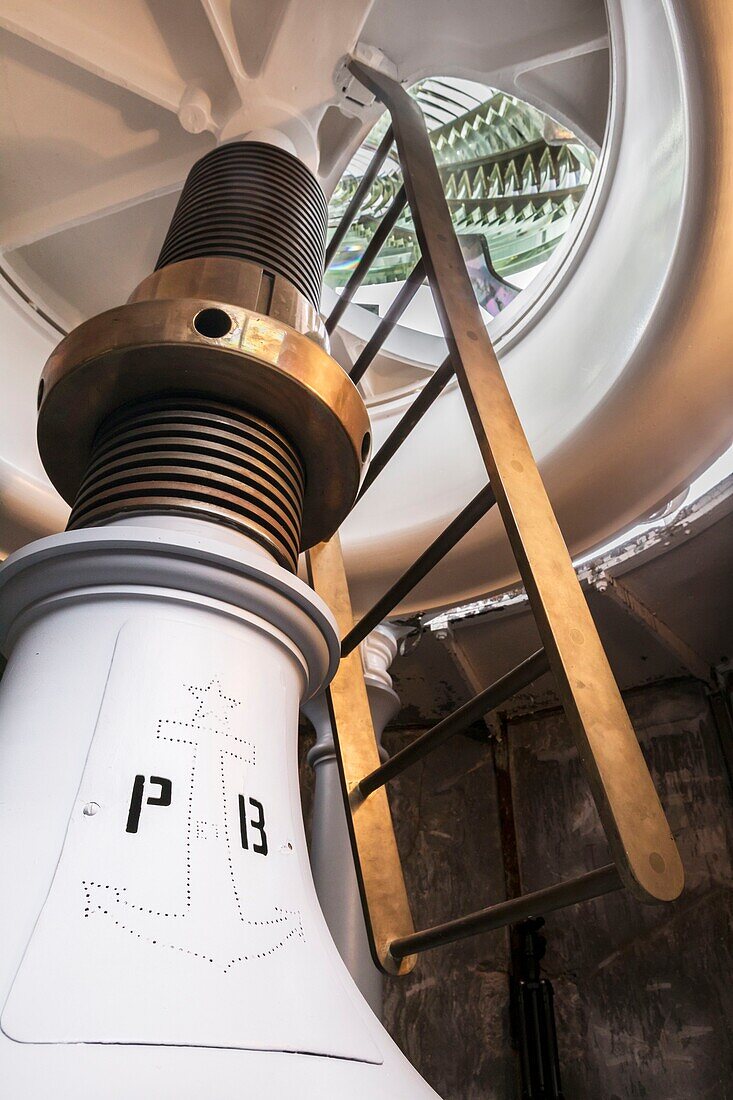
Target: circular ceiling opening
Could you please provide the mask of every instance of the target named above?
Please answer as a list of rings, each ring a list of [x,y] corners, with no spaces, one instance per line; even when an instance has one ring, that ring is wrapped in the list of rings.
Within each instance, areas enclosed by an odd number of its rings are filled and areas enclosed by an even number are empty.
[[[487,85],[460,78],[435,77],[418,82],[409,90],[422,107],[447,199],[476,296],[487,324],[523,292],[540,272],[568,230],[591,181],[597,161],[594,151],[569,129],[530,104]],[[399,162],[393,145],[325,275],[325,284],[339,294],[359,262],[380,221],[403,183]],[[354,297],[354,304],[382,318],[420,257],[411,214],[405,209]],[[386,114],[379,119],[353,157],[334,192],[329,205],[329,233],[335,231],[390,123]],[[399,322],[403,328],[435,337],[443,334],[428,285],[423,285]]]

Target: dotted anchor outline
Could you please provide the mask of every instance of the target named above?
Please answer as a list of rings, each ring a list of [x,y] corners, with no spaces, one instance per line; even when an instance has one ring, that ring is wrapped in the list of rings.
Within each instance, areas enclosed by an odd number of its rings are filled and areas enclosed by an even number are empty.
[[[223,966],[223,973],[227,974],[236,964],[270,956],[285,945],[296,934],[301,941],[306,939],[299,910],[289,910],[275,906],[273,911],[279,915],[271,919],[255,920],[245,917],[236,879],[229,828],[224,756],[255,766],[257,748],[245,739],[236,736],[225,729],[203,725],[200,719],[214,715],[212,711],[205,710],[205,696],[215,685],[220,700],[232,710],[241,705],[239,700],[223,695],[219,681],[215,676],[203,689],[191,685],[184,685],[198,700],[199,705],[191,721],[172,719],[158,719],[155,739],[192,747],[191,777],[188,795],[186,841],[186,900],[183,912],[158,910],[135,903],[123,896],[128,888],[89,880],[81,880],[85,897],[84,918],[96,913],[112,918],[115,926],[143,941],[216,964],[217,958],[177,944],[169,943],[141,932],[115,917],[108,907],[110,902],[93,902],[92,891],[110,890],[114,905],[158,917],[182,919],[191,913],[191,839],[192,825],[196,825],[197,839],[205,838],[208,830],[213,829],[215,839],[220,840],[219,828],[215,823],[193,818],[193,798],[199,742],[183,737],[169,736],[161,732],[164,727],[177,726],[220,735],[248,749],[250,754],[247,760],[241,753],[217,747],[222,787],[223,823],[228,869],[238,916],[243,925],[251,927],[273,926],[294,920],[298,925],[291,928],[285,936],[266,950],[229,958]],[[228,721],[228,715],[223,715],[223,722]]]

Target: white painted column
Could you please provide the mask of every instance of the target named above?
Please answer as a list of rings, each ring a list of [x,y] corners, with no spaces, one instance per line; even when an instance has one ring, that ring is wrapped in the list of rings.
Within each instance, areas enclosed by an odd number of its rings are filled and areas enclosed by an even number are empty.
[[[317,895],[332,936],[354,980],[376,1015],[382,1017],[383,977],[373,962],[369,948],[349,837],[332,731],[325,702],[322,696],[302,708],[316,729],[316,741],[308,755],[308,762],[315,771],[311,849],[311,863]],[[388,669],[396,655],[401,629],[388,623],[382,623],[369,634],[360,647],[375,734],[382,757],[381,738],[386,725],[399,709],[399,699],[393,688]]]
[[[0,643],[9,660],[0,688],[0,878],[5,888],[0,914],[0,1074],[4,1095],[33,1098],[47,1095],[115,1100],[141,1095],[180,1100],[229,1096],[242,1091],[264,1100],[371,1100],[376,1096],[399,1100],[434,1096],[370,1012],[332,942],[314,891],[302,825],[297,768],[298,706],[331,675],[338,659],[338,639],[328,607],[302,582],[242,539],[213,524],[162,518],[54,535],[15,554],[0,568]]]

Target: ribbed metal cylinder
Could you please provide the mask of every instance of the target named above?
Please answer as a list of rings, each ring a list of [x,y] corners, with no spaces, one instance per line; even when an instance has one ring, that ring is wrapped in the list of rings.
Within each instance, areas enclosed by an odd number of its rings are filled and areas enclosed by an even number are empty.
[[[190,171],[156,265],[156,269],[185,259],[220,256],[234,257],[262,266],[265,271],[287,279],[318,309],[324,265],[327,224],[327,203],[317,180],[305,165],[289,152],[262,142],[233,142],[214,149],[199,160]]]
[[[164,512],[182,514],[221,522],[238,530],[265,546],[282,565],[295,571],[299,551],[305,475],[301,457],[279,431],[253,415],[227,405],[195,398],[177,397],[143,402],[121,408],[102,425],[96,437],[90,463],[77,495],[68,525],[69,529],[99,525],[123,514]]]

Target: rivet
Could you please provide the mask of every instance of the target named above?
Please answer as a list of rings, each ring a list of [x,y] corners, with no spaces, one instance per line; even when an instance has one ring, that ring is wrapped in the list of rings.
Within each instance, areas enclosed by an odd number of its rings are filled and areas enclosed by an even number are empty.
[[[99,811],[100,807],[98,803],[92,801],[86,804],[83,808],[83,814],[86,816],[93,816]]]

